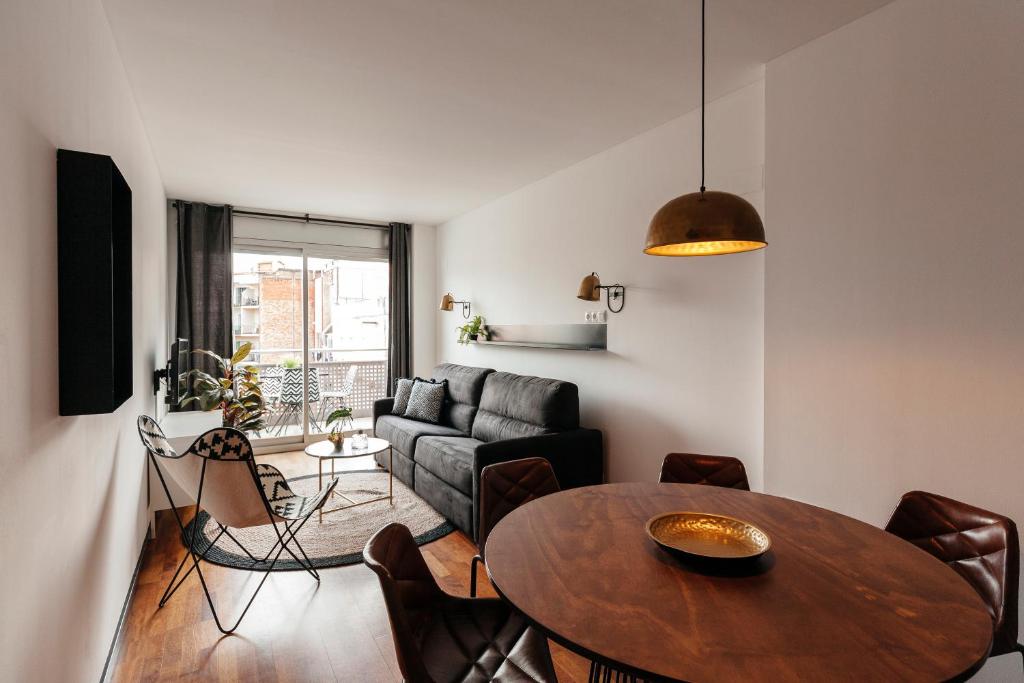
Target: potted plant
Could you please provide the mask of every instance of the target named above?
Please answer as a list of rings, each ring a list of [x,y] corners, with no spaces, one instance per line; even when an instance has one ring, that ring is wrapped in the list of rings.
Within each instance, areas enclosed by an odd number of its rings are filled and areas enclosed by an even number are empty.
[[[330,442],[333,443],[336,449],[340,449],[344,440],[344,432],[353,428],[352,413],[351,408],[345,407],[341,407],[332,411],[327,417],[325,423],[331,430],[327,437]]]
[[[246,342],[241,345],[230,358],[226,359],[209,350],[198,349],[192,353],[203,354],[214,359],[220,372],[220,377],[216,377],[195,368],[188,373],[193,393],[180,401],[181,407],[196,401],[203,410],[221,409],[222,415],[222,425],[246,432],[256,432],[263,429],[266,410],[257,367],[251,364],[240,365],[251,353],[252,343]]]
[[[472,318],[470,322],[458,327],[459,335],[458,343],[463,344],[467,344],[472,341],[476,341],[481,337],[485,340],[489,337],[484,317],[477,315]]]

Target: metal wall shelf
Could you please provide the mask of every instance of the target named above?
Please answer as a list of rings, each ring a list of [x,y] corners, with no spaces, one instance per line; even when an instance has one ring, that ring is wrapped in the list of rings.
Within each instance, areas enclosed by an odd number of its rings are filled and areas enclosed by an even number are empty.
[[[601,351],[607,349],[607,324],[590,324],[534,325],[489,325],[488,329],[492,339],[470,342],[482,346],[506,346],[561,350]]]

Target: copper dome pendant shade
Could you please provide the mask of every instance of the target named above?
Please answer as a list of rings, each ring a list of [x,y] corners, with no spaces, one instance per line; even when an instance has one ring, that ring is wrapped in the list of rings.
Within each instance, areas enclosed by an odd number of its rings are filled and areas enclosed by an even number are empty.
[[[699,191],[683,195],[670,201],[657,211],[649,224],[644,253],[659,256],[702,256],[738,253],[760,249],[767,245],[763,223],[755,208],[745,199],[730,193],[706,190],[704,181],[705,171],[705,96],[705,0],[701,0],[701,185]]]
[[[766,246],[764,227],[756,209],[743,198],[726,192],[710,191],[699,191],[675,198],[662,207],[652,219],[648,231],[644,253],[659,256],[698,256],[736,253],[760,249]]]

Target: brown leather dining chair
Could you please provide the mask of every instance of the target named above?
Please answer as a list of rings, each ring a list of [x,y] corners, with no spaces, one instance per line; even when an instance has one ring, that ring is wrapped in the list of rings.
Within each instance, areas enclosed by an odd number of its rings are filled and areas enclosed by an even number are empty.
[[[670,453],[664,459],[659,482],[664,483],[678,483],[707,485],[745,490],[750,490],[744,466],[740,460],[734,457],[679,453]]]
[[[471,572],[470,595],[475,598],[477,590],[478,565],[483,563],[484,547],[490,531],[510,512],[532,500],[560,491],[558,480],[548,460],[540,457],[531,457],[486,466],[481,470],[480,483],[480,517],[477,543],[479,552],[471,561]]]
[[[1019,651],[1024,658],[1024,647],[1018,643],[1019,540],[1015,523],[1010,518],[939,495],[920,491],[912,491],[903,495],[886,526],[887,531],[917,546],[953,568],[976,590],[986,605],[993,619],[994,635],[990,657]]]
[[[530,681],[538,683],[558,683],[545,636],[530,628],[523,617],[499,598],[460,598],[445,593],[437,584],[407,527],[393,522],[377,532],[367,543],[363,552],[364,563],[378,576],[389,618],[400,670],[405,681],[412,683],[471,683],[489,681]]]

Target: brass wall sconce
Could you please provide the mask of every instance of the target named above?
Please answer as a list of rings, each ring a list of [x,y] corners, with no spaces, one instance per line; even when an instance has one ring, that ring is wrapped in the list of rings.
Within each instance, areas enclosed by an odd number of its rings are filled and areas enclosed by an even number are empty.
[[[462,316],[467,319],[470,317],[471,309],[471,304],[467,301],[458,301],[454,299],[453,295],[449,292],[442,297],[439,310],[452,312],[454,304],[460,304],[462,307]]]
[[[606,303],[609,311],[616,313],[620,312],[624,308],[625,302],[625,287],[618,283],[609,286],[601,285],[600,280],[596,273],[593,272],[589,275],[585,276],[581,282],[576,298],[586,301],[591,301],[595,302],[600,301],[600,290],[607,290],[607,298]],[[616,309],[612,304],[613,301],[618,302],[618,306]]]

